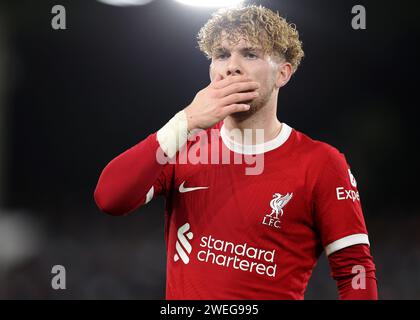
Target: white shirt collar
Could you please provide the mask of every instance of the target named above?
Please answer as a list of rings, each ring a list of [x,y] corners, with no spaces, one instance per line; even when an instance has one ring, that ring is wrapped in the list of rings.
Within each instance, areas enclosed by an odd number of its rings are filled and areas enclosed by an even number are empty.
[[[236,142],[230,138],[227,130],[222,123],[220,131],[222,139],[227,148],[234,152],[247,155],[262,154],[269,151],[273,150],[279,147],[285,143],[289,137],[293,129],[285,123],[282,123],[282,127],[280,132],[275,138],[264,143],[252,145],[244,145]]]

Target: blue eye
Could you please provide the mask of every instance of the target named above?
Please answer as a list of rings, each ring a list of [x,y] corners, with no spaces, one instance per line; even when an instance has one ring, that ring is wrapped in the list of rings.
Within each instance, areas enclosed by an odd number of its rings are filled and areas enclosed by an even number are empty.
[[[246,56],[248,58],[253,58],[251,59],[257,58],[257,55],[253,53],[247,53]]]
[[[228,56],[225,54],[218,54],[220,55],[216,55],[216,59],[224,59]]]

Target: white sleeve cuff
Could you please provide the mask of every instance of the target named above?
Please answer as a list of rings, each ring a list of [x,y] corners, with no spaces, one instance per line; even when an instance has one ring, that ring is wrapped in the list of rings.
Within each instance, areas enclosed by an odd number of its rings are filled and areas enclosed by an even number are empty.
[[[149,190],[146,196],[145,203],[143,204],[145,204],[149,203],[152,199],[154,195],[154,187],[152,186]]]
[[[325,248],[326,255],[328,256],[333,253],[344,248],[358,244],[365,244],[370,245],[369,241],[368,236],[367,234],[354,234],[342,238],[335,241],[327,245]]]
[[[169,158],[173,158],[180,149],[184,146],[187,141],[188,137],[188,122],[186,114],[184,110],[181,110],[170,120],[157,132],[157,139],[161,148]]]

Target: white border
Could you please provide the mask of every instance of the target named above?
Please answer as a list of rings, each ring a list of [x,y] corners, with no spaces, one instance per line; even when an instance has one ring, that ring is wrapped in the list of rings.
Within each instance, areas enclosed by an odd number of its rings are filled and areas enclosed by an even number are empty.
[[[342,238],[331,243],[325,247],[325,251],[327,256],[328,256],[333,253],[344,248],[358,244],[366,244],[370,246],[369,240],[367,234],[354,234]]]
[[[251,145],[246,145],[240,144],[230,139],[228,135],[227,130],[223,124],[220,130],[221,136],[222,139],[227,148],[234,152],[245,155],[262,154],[269,151],[273,150],[279,147],[286,142],[292,132],[292,128],[285,123],[282,123],[282,127],[280,133],[275,138],[271,140],[261,144]]]
[[[146,204],[152,200],[154,193],[154,187],[152,186],[148,192],[146,196],[146,199],[144,204]]]

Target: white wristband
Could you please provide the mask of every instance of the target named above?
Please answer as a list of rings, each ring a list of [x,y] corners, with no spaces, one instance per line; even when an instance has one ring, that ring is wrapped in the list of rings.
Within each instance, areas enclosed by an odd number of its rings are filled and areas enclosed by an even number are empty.
[[[181,110],[160,129],[157,133],[157,139],[161,148],[169,158],[173,158],[180,149],[184,146],[187,141],[189,132],[188,131],[188,122],[186,114],[184,110]]]

